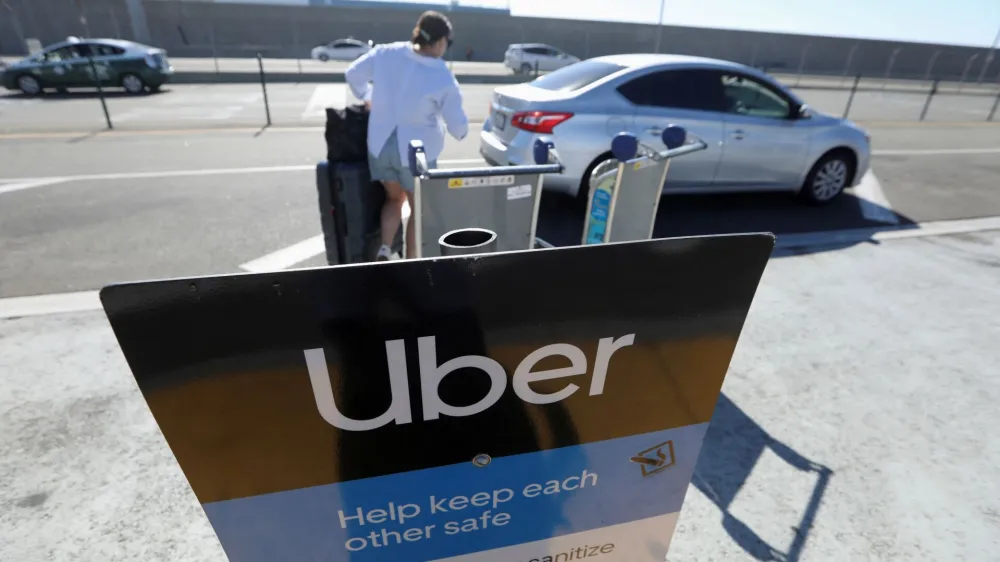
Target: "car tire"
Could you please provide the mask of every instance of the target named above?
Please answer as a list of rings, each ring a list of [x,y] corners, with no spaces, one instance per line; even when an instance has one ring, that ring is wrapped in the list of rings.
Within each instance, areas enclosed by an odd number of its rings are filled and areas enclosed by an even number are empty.
[[[853,177],[856,165],[852,153],[846,150],[836,150],[828,153],[818,160],[808,174],[800,192],[800,197],[809,204],[820,205],[829,203],[838,197],[848,185]]]
[[[318,60],[325,63],[329,61],[330,59],[329,54],[328,56],[326,53],[322,53],[317,56]]]
[[[30,96],[40,95],[44,92],[40,82],[33,76],[25,74],[18,77],[17,82],[18,89],[24,94]]]
[[[521,65],[520,69],[520,73],[525,75],[529,75],[533,71],[533,67],[529,64],[525,63]]]
[[[583,210],[586,209],[590,192],[590,185],[589,181],[592,173],[598,166],[610,160],[615,160],[611,152],[607,152],[597,157],[588,167],[581,178],[580,183],[575,200],[575,204]]]
[[[133,95],[137,95],[145,92],[146,88],[146,84],[140,76],[130,73],[126,73],[121,77],[120,82],[121,87],[128,93]]]

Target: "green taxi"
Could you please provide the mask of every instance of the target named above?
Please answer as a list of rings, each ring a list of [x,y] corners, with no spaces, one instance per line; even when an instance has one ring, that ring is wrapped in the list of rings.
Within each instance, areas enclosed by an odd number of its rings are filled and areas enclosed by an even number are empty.
[[[10,90],[18,90],[27,95],[40,95],[47,89],[89,88],[95,86],[95,71],[102,87],[119,87],[131,94],[140,94],[148,90],[155,91],[170,79],[173,71],[164,50],[129,41],[110,39],[82,39],[70,37],[67,41],[49,46],[41,51],[5,68],[0,76],[0,84]]]

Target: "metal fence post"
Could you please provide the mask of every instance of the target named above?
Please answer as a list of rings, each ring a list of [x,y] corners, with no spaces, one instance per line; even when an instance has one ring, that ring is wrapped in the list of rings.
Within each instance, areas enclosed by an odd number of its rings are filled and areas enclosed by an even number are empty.
[[[892,68],[898,55],[902,48],[896,48],[892,53],[887,64],[885,75],[883,82],[882,89],[884,90],[886,87],[890,77]]]
[[[974,53],[968,60],[962,74],[958,87],[958,91],[961,91],[965,81],[968,73],[972,65],[979,55]]]
[[[845,65],[841,79],[841,85],[848,74],[852,62],[856,52],[861,44],[857,43],[852,46],[849,52]]]
[[[933,98],[937,92],[939,85],[940,81],[939,79],[935,79],[929,92],[920,116],[920,121],[924,121],[927,114]]]
[[[97,69],[92,57],[88,57],[88,62],[93,75],[94,83],[97,89],[108,129],[113,131],[113,125],[106,102],[104,93],[100,82],[100,78],[97,72]]]
[[[267,123],[266,127],[270,127],[272,125],[271,114],[270,114],[268,97],[264,70],[261,53],[257,53],[257,57],[259,69],[260,80],[262,88],[264,102],[266,114]]]
[[[215,71],[217,75],[220,74],[220,70],[217,51],[217,46],[215,30],[214,22],[210,22],[210,38],[212,45],[212,50],[214,62]]]
[[[995,115],[1000,104],[1000,92],[998,92],[990,112],[987,118],[987,121],[993,121]]]
[[[849,114],[855,95],[861,79],[861,74],[856,75],[856,76],[852,86],[848,100],[844,111],[843,118],[847,118]]]
[[[805,62],[807,54],[811,44],[807,44],[803,49],[801,54],[798,72],[795,85],[798,86],[800,82],[804,69]]]
[[[534,65],[534,76],[537,78],[539,75],[539,63],[537,59],[536,58]]]
[[[931,75],[932,69],[937,59],[941,53],[941,51],[937,49],[932,55],[928,63],[924,79],[929,80]]]

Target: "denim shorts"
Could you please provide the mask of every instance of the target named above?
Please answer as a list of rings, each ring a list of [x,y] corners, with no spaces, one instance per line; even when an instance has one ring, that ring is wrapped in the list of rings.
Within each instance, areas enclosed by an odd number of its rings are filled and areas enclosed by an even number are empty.
[[[393,130],[378,156],[374,156],[370,151],[368,157],[371,179],[375,181],[395,181],[400,183],[405,191],[413,192],[415,185],[414,178],[407,164],[403,163],[399,154],[396,130]],[[430,168],[436,168],[436,162],[427,162]]]

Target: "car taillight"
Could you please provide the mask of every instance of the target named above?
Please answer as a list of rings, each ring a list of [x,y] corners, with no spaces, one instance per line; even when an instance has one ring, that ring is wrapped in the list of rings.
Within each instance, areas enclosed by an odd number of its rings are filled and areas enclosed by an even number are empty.
[[[529,112],[520,112],[513,115],[511,119],[511,125],[515,127],[529,132],[547,134],[552,133],[554,127],[564,122],[572,117],[574,113],[558,112],[533,111]]]

